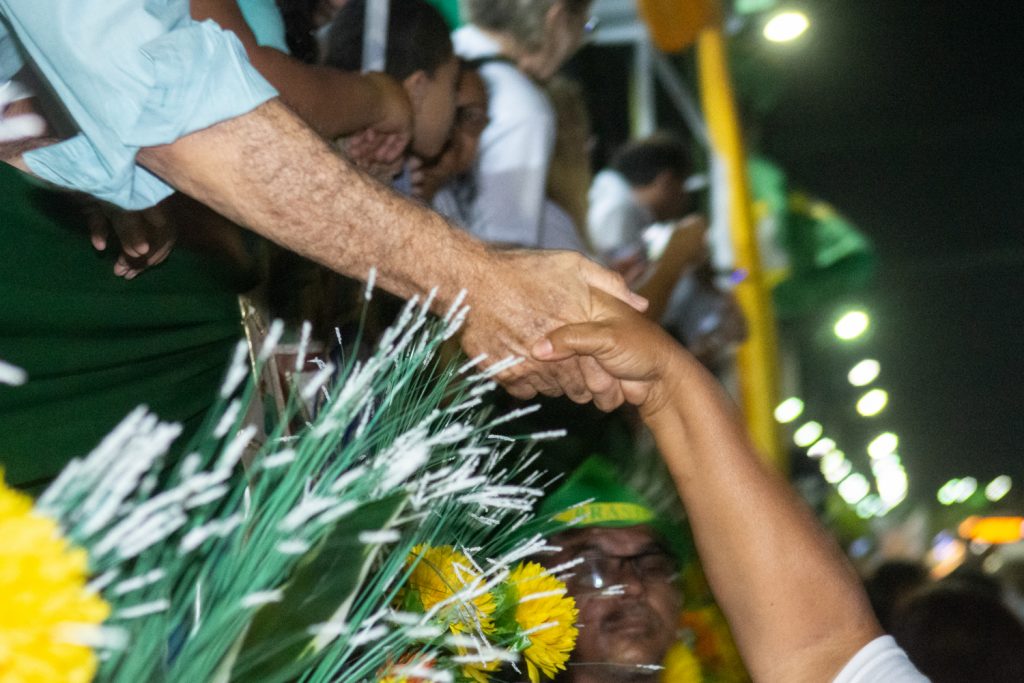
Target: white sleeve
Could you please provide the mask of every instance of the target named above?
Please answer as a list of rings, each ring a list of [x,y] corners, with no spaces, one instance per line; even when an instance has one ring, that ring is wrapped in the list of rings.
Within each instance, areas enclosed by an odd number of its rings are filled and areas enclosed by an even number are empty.
[[[471,220],[471,233],[486,241],[537,247],[540,241],[548,168],[553,147],[555,126],[553,112],[544,94],[506,64],[488,64],[480,70],[489,85],[491,122],[483,133],[475,175],[476,191]]]
[[[920,673],[891,636],[886,635],[875,639],[863,647],[845,666],[832,683],[929,683],[929,679]]]

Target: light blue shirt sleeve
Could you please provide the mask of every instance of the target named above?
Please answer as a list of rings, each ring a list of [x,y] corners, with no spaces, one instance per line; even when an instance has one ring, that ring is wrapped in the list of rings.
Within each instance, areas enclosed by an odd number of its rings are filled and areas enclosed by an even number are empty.
[[[241,44],[232,33],[221,30],[213,21],[195,22],[190,18],[187,0],[0,0],[0,17],[8,35],[0,35],[0,77],[8,78],[18,70],[11,48],[14,35],[20,59],[31,63],[62,103],[80,131],[73,138],[25,154],[25,163],[40,177],[58,185],[89,193],[130,210],[152,205],[173,191],[167,184],[134,162],[140,148],[169,143],[190,133],[243,114],[276,95],[276,91],[251,67]]]
[[[253,33],[258,45],[274,48],[286,54],[290,53],[286,39],[286,28],[280,10],[274,0],[236,0],[245,21]]]

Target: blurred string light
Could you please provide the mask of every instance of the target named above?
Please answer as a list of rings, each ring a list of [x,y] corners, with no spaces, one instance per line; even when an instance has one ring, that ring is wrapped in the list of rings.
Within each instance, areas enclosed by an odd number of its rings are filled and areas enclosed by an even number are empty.
[[[800,426],[794,433],[793,438],[795,444],[800,447],[805,448],[811,446],[822,436],[823,428],[821,424],[815,421],[809,421]]]
[[[973,477],[965,477],[963,478],[954,478],[945,483],[937,492],[937,498],[940,503],[947,506],[956,503],[963,503],[970,499],[978,490],[978,481]]]
[[[967,501],[977,491],[978,485],[977,480],[973,477],[966,477],[959,480],[959,482],[956,488],[957,502],[962,503]]]
[[[870,484],[865,476],[855,472],[850,474],[838,484],[837,489],[840,495],[848,504],[853,505],[857,504],[869,494],[870,490]]]
[[[991,481],[985,488],[985,495],[988,500],[992,502],[997,502],[1007,495],[1012,486],[1012,481],[1010,477],[1006,475],[1000,475]]]
[[[952,479],[945,483],[937,492],[937,500],[943,505],[949,506],[957,502],[957,486],[959,483],[959,479]]]
[[[899,440],[897,435],[891,432],[884,432],[873,439],[867,446],[867,452],[872,459],[876,459],[895,452],[899,444]]]
[[[887,406],[888,400],[888,394],[884,389],[876,388],[868,391],[857,401],[856,410],[861,416],[870,417],[877,415]]]
[[[888,510],[897,506],[906,499],[909,486],[908,478],[899,456],[893,452],[872,461],[871,466],[880,500]]]
[[[789,397],[783,401],[775,408],[774,413],[775,418],[778,422],[783,424],[791,422],[798,418],[804,412],[804,402],[800,399],[796,397]]]
[[[763,35],[768,41],[780,43],[792,41],[806,32],[810,25],[809,19],[804,13],[797,11],[782,11],[769,18],[763,29]]]
[[[834,325],[833,329],[836,336],[840,339],[846,341],[854,340],[864,334],[870,326],[870,317],[863,311],[856,310],[848,312],[839,318]]]
[[[852,463],[839,453],[840,457],[832,459],[824,458],[819,466],[822,473],[827,482],[831,484],[835,484],[841,481],[849,475],[852,471]]]
[[[837,446],[836,442],[829,438],[821,438],[812,445],[807,452],[808,457],[816,458],[820,458],[833,451],[836,450]]]
[[[856,504],[855,511],[859,518],[864,519],[868,519],[872,517],[884,515],[887,511],[886,507],[879,496],[872,494],[866,496]]]
[[[875,380],[880,375],[880,364],[877,360],[871,359],[865,359],[856,364],[848,373],[848,380],[852,385],[857,387],[866,386]]]

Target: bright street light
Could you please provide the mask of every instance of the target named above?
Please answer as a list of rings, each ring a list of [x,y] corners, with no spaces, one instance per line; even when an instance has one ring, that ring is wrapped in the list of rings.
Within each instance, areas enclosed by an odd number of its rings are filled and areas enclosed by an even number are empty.
[[[882,389],[876,388],[867,392],[857,401],[856,410],[861,416],[870,417],[877,415],[886,407],[888,400],[888,395],[886,391]]]
[[[870,324],[870,318],[864,311],[854,310],[843,315],[835,324],[833,329],[836,336],[840,339],[846,341],[856,339],[866,332]]]
[[[886,432],[879,435],[868,444],[867,449],[869,456],[874,459],[880,458],[895,452],[898,446],[899,442],[898,436],[891,432]]]
[[[783,401],[775,408],[774,415],[777,421],[784,424],[791,422],[798,418],[803,413],[804,407],[804,402],[800,399],[796,397],[789,397]]]
[[[821,424],[815,421],[809,421],[798,428],[794,434],[793,439],[795,444],[800,447],[805,448],[810,446],[816,442],[821,436],[823,432],[823,428]]]
[[[874,381],[880,373],[880,364],[877,360],[871,359],[865,359],[855,365],[848,373],[848,379],[851,385],[859,387],[865,386]]]
[[[807,454],[810,458],[822,457],[836,449],[837,445],[835,441],[829,438],[821,438],[808,449]]]
[[[1012,481],[1010,477],[1006,475],[1001,475],[992,480],[985,488],[985,494],[988,500],[992,502],[996,502],[1002,499],[1010,490],[1012,486]]]
[[[767,21],[763,29],[763,35],[767,40],[778,43],[791,41],[799,37],[809,28],[810,22],[804,13],[797,11],[784,11],[776,14]]]
[[[870,493],[870,485],[865,476],[859,473],[852,473],[844,479],[838,484],[837,489],[841,497],[849,504],[854,505],[860,501]]]

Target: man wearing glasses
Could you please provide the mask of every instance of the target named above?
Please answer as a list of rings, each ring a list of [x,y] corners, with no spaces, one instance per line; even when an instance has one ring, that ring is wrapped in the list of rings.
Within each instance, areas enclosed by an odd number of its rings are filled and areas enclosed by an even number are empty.
[[[682,551],[671,526],[660,517],[637,494],[620,483],[611,464],[597,457],[587,460],[545,503],[540,516],[550,515],[555,522],[573,527],[555,534],[550,542],[561,549],[543,561],[549,567],[572,565],[558,574],[566,580],[568,592],[575,598],[579,612],[577,646],[563,679],[572,683],[643,680],[657,674],[668,650],[678,638],[678,625],[683,602],[678,579]]]

